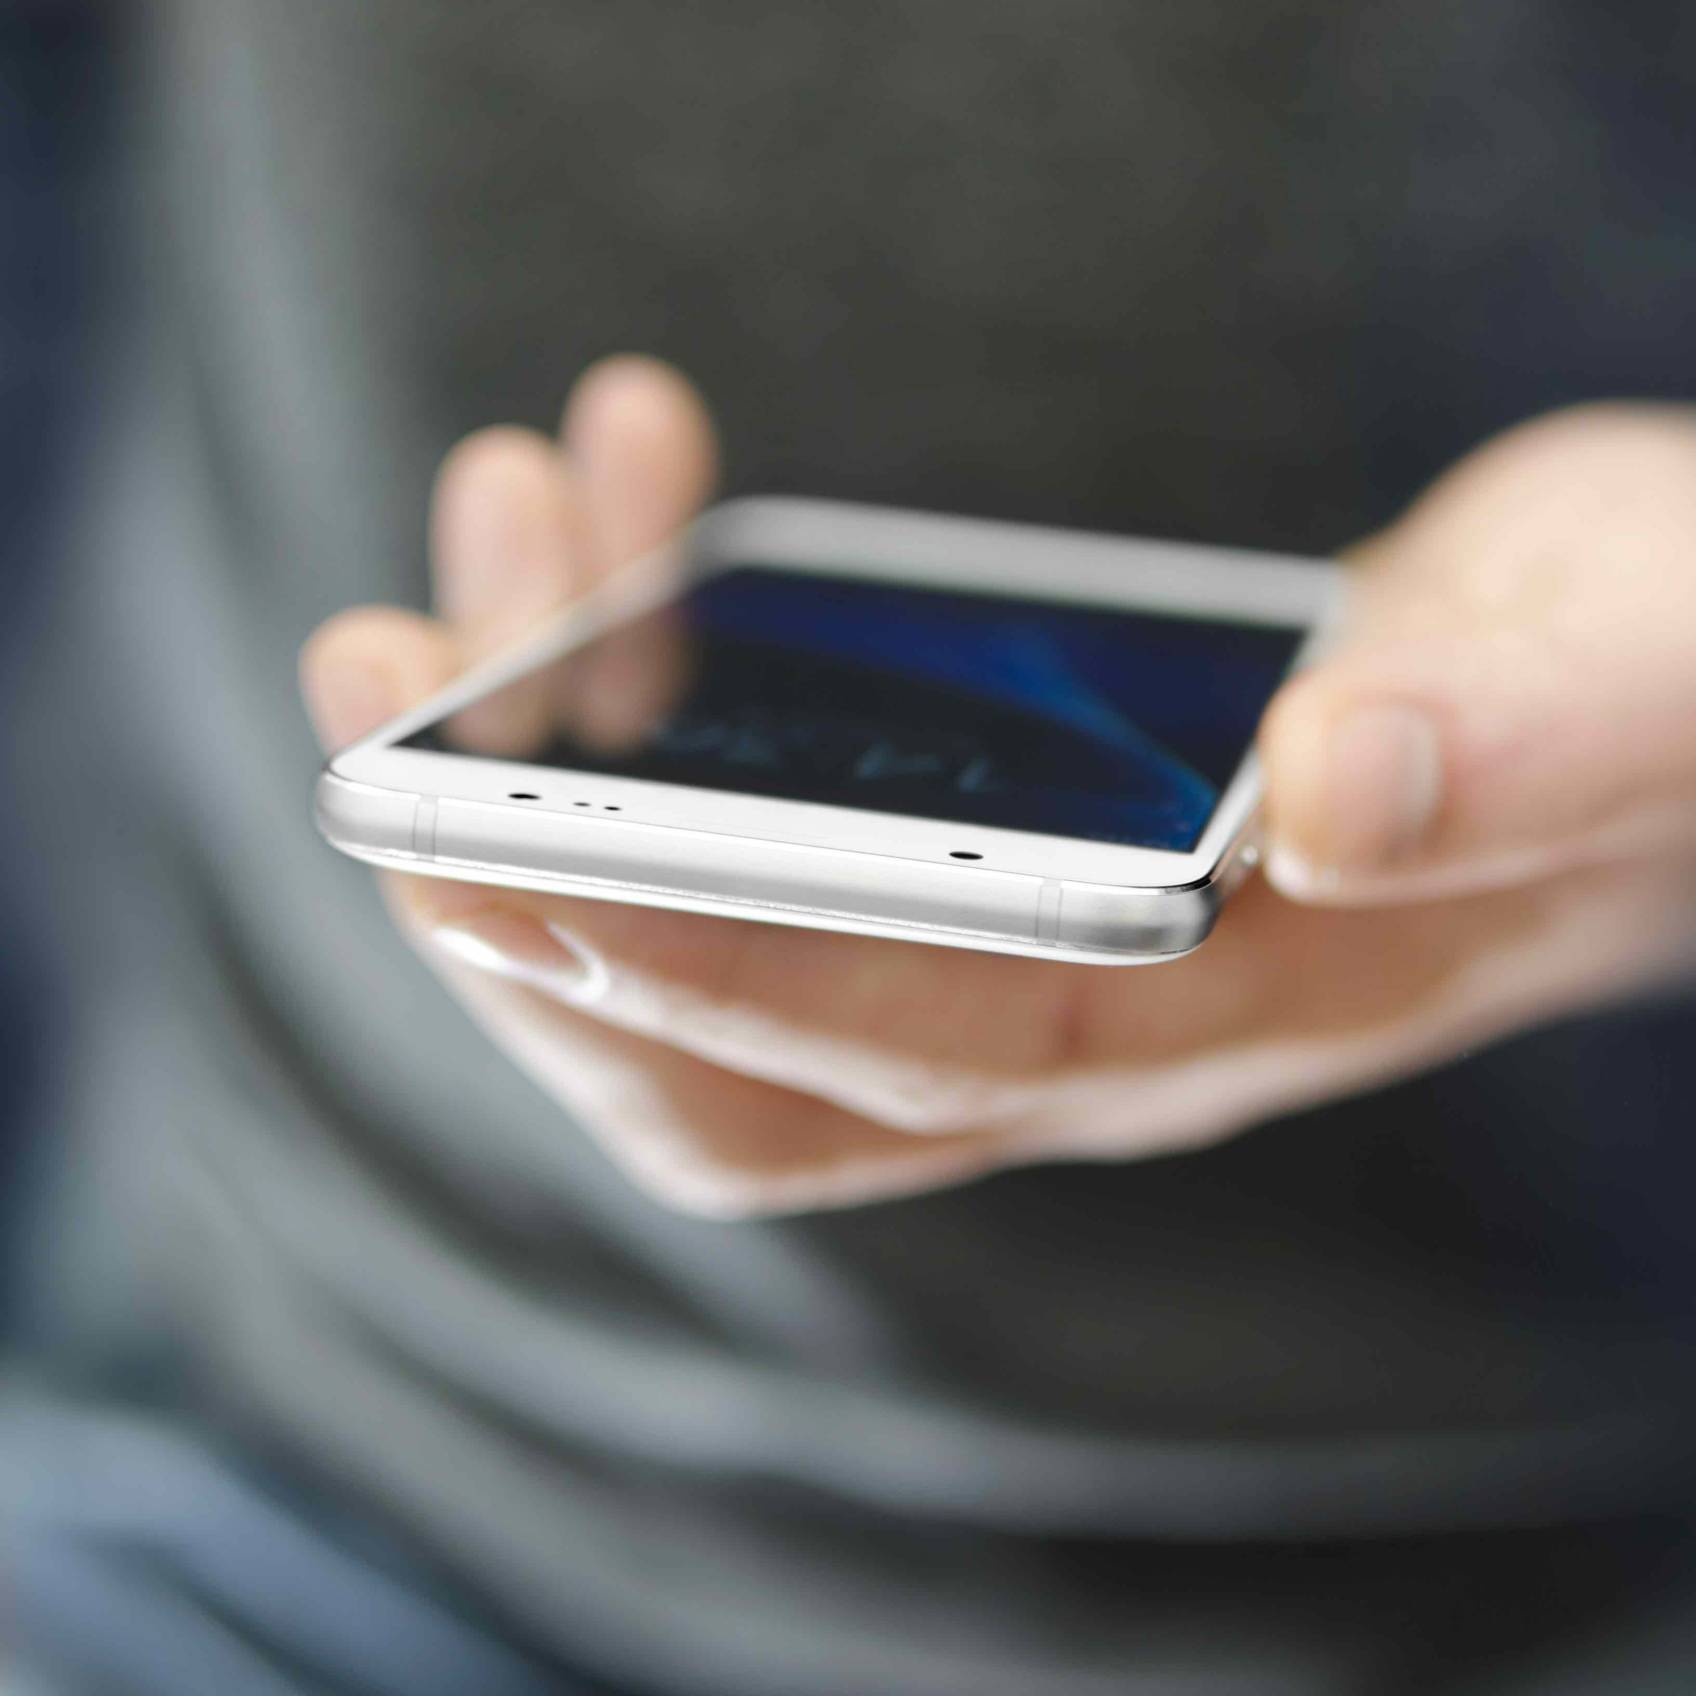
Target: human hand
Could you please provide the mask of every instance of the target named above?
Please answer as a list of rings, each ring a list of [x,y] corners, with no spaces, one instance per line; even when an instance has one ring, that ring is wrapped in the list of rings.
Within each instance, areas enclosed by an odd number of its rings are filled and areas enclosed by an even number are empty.
[[[1522,426],[1466,459],[1393,526],[1362,545],[1345,639],[1273,703],[1260,738],[1268,777],[1269,879],[1243,889],[1199,953],[1151,970],[1106,970],[386,874],[395,919],[480,1025],[647,1188],[682,1208],[723,1215],[843,1205],[1046,1159],[1126,1159],[1202,1145],[1274,1116],[1411,1072],[1526,1024],[1622,994],[1689,966],[1696,922],[1696,416],[1676,408],[1584,408]],[[514,429],[479,432],[448,456],[436,490],[433,530],[437,617],[359,608],[322,626],[303,653],[303,686],[325,745],[341,745],[407,707],[613,565],[668,536],[708,496],[715,453],[704,408],[680,377],[649,361],[614,360],[592,369],[573,392],[560,442]],[[641,644],[621,667],[589,693],[641,695]]]

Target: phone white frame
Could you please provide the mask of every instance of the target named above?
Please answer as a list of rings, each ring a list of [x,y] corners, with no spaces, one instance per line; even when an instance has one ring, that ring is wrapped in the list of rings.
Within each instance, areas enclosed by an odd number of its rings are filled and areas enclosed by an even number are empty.
[[[1309,630],[1295,663],[1303,664],[1333,625],[1340,600],[1340,568],[1329,562],[802,499],[754,496],[711,508],[673,545],[624,568],[516,647],[473,669],[447,689],[331,757],[317,784],[318,827],[337,848],[378,865],[493,884],[1032,956],[1107,964],[1174,958],[1203,941],[1225,897],[1253,864],[1260,774],[1250,751],[1192,851],[1172,852],[394,746],[396,742],[722,568],[763,563],[791,570]]]

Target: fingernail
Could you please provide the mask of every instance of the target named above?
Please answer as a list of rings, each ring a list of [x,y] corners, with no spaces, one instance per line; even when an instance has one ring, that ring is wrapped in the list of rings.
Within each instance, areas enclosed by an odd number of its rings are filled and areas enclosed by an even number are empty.
[[[377,668],[351,661],[328,666],[314,679],[308,700],[309,712],[322,745],[330,751],[344,746],[377,727],[393,714],[394,704],[387,677]]]
[[[609,981],[605,964],[595,953],[560,927],[548,925],[513,910],[489,909],[435,929],[430,933],[433,944],[463,963],[577,1006],[597,999]]]
[[[1286,841],[1274,844],[1268,857],[1267,875],[1275,885],[1295,897],[1322,897],[1343,887],[1356,874],[1387,869],[1416,852],[1436,819],[1442,784],[1440,743],[1435,725],[1424,712],[1403,704],[1377,704],[1357,708],[1343,717],[1331,731],[1324,749],[1317,815],[1304,834],[1316,849],[1306,852]]]

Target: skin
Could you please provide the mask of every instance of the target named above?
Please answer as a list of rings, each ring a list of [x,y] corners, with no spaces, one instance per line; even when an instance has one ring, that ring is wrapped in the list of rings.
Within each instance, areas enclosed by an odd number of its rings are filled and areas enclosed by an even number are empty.
[[[1558,413],[1511,430],[1463,460],[1394,525],[1358,546],[1345,639],[1273,702],[1259,739],[1268,775],[1269,876],[1242,891],[1198,954],[1150,969],[1102,970],[385,874],[384,891],[396,923],[483,1029],[642,1185],[675,1207],[725,1217],[842,1205],[929,1188],[1039,1159],[1132,1159],[1208,1144],[1279,1114],[1414,1072],[1508,1032],[1683,976],[1696,958],[1696,415],[1673,407],[1606,405]],[[432,519],[436,616],[365,607],[333,617],[305,645],[302,686],[323,744],[336,748],[406,708],[619,562],[665,538],[710,496],[716,455],[706,407],[679,374],[650,360],[623,357],[594,366],[574,387],[558,438],[503,426],[467,437],[443,462]],[[539,696],[464,734],[489,746],[520,746],[550,710],[599,717],[612,744],[666,691],[664,631],[608,651],[605,675],[572,681],[569,707]]]

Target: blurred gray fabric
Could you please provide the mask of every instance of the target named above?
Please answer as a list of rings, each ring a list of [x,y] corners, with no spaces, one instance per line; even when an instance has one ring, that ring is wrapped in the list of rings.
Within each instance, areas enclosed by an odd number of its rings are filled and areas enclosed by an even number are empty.
[[[367,1696],[601,1696],[587,1685],[526,1660],[501,1641],[499,1627],[465,1614],[441,1585],[355,1517],[304,1496],[297,1481],[278,1479],[205,1431],[122,1408],[84,1406],[20,1388],[0,1400],[0,1554],[10,1619],[28,1621],[34,1644],[52,1643],[38,1672],[44,1692],[170,1692],[172,1696],[298,1696],[305,1692],[355,1691]]]
[[[320,844],[307,818],[315,754],[294,694],[294,651],[318,620],[356,600],[424,601],[424,505],[433,464],[461,431],[502,417],[546,424],[578,367],[622,346],[677,359],[719,407],[733,489],[786,489],[1319,551],[1386,519],[1406,473],[1466,448],[1497,405],[1562,398],[1539,380],[1492,403],[1471,386],[1489,327],[1404,368],[1380,331],[1415,265],[1462,300],[1510,239],[1559,299],[1582,300],[1618,211],[1616,164],[1593,146],[1571,24],[1502,0],[1332,10],[1306,3],[858,5],[181,0],[159,9],[138,107],[137,311],[116,328],[106,427],[19,739],[36,763],[41,910],[77,996],[60,1146],[25,1248],[38,1357],[66,1378],[192,1375],[193,1397],[402,1530],[537,1646],[653,1689],[795,1696],[1416,1690],[1569,1632],[1599,1631],[1630,1586],[1568,1530],[1498,1551],[1495,1533],[1662,1507],[1688,1441],[1687,1330],[1632,1282],[1574,1274],[1564,1202],[1494,1232],[1463,1151],[1501,1135],[1529,1161],[1563,1111],[1516,1070],[1508,1109],[1487,1062],[1180,1161],[1017,1173],[950,1193],[815,1218],[731,1225],[675,1217],[643,1198],[470,1026],[389,929],[367,875]],[[1689,234],[1668,221],[1654,262],[1682,274]],[[1643,284],[1641,315],[1676,305]]]

